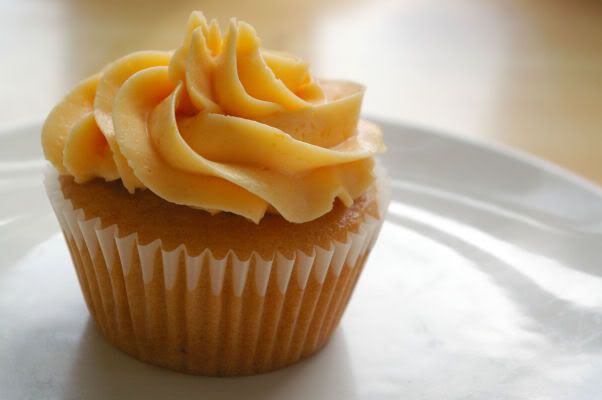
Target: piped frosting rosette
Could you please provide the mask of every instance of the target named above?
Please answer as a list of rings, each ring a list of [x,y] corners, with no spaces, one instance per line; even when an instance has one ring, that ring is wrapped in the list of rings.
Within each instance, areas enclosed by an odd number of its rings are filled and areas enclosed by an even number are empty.
[[[81,82],[50,113],[43,128],[42,142],[46,158],[63,174],[71,174],[79,184],[98,177],[109,181],[119,179],[130,192],[147,188],[167,201],[213,212],[228,211],[259,222],[266,212],[276,212],[290,222],[301,223],[315,219],[330,211],[336,198],[348,206],[374,182],[374,155],[384,150],[381,132],[376,126],[358,119],[365,88],[352,82],[317,80],[310,74],[308,64],[293,56],[261,49],[259,39],[251,26],[241,21],[231,20],[224,36],[215,21],[207,22],[202,13],[194,12],[189,19],[186,36],[181,46],[173,52],[147,51],[132,53],[110,64],[99,73]]]

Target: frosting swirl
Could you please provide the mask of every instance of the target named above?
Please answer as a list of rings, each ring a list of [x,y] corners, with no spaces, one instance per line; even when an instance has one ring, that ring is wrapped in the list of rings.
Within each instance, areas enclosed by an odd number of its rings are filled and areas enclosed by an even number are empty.
[[[267,211],[276,212],[289,221],[299,223],[310,221],[330,211],[336,197],[348,206],[373,183],[373,155],[384,150],[381,133],[377,126],[358,120],[364,88],[352,82],[315,80],[310,73],[308,64],[293,56],[262,49],[254,29],[242,21],[231,20],[225,35],[221,33],[215,20],[208,23],[200,12],[192,12],[184,41],[174,52],[148,51],[132,53],[110,64],[99,73],[78,84],[49,114],[42,131],[42,143],[46,157],[62,174],[71,174],[79,184],[100,176],[108,181],[119,179],[130,192],[146,188],[168,201],[214,212],[223,211],[232,212],[258,222]]]

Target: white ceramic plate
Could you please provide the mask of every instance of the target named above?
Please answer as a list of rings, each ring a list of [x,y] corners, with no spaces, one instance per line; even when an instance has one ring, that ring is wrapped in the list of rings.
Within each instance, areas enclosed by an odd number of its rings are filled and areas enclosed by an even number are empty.
[[[143,364],[112,348],[97,334],[85,308],[69,256],[40,182],[44,166],[39,148],[39,125],[0,133],[0,399],[186,399],[190,398],[229,399],[595,399],[602,393],[602,191],[557,168],[505,150],[489,148],[427,131],[384,123],[389,152],[383,157],[391,178],[393,198],[386,224],[340,327],[329,346],[316,357],[286,369],[261,376],[231,379],[207,378],[183,375]]]

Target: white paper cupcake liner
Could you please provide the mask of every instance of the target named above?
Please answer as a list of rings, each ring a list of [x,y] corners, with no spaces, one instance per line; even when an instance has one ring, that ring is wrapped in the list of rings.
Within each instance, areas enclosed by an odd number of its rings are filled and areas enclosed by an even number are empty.
[[[256,253],[243,260],[232,249],[222,258],[217,258],[208,248],[197,255],[190,255],[184,243],[173,250],[165,250],[160,239],[141,245],[137,232],[120,237],[118,225],[104,227],[100,218],[87,219],[83,209],[74,209],[71,202],[63,196],[56,172],[51,171],[44,178],[47,192],[68,244],[86,303],[102,334],[117,347],[146,362],[191,373],[207,375],[236,375],[260,373],[293,363],[312,354],[325,345],[338,323],[384,219],[368,218],[342,242],[334,240],[326,248],[315,246],[308,254],[298,250],[290,258],[278,253],[266,260]],[[379,193],[380,209],[385,211],[389,196],[383,191]]]

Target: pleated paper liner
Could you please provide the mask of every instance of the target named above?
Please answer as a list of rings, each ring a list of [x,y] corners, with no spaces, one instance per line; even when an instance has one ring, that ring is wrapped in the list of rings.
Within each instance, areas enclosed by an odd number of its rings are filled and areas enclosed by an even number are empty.
[[[307,254],[298,250],[289,258],[279,253],[267,261],[255,252],[248,259],[240,259],[232,249],[222,258],[216,258],[208,248],[199,255],[191,256],[184,245],[167,252],[159,239],[143,246],[139,241],[137,232],[121,238],[117,224],[103,228],[100,218],[86,219],[83,209],[74,209],[71,202],[64,198],[59,186],[57,173],[49,172],[45,180],[46,188],[67,242],[87,306],[100,331],[112,344],[142,361],[189,373],[213,376],[258,374],[285,366],[310,356],[325,345],[339,322],[384,219],[368,217],[355,232],[350,232],[344,242],[334,241],[326,248],[316,246]],[[380,207],[381,215],[386,206],[386,199]]]

